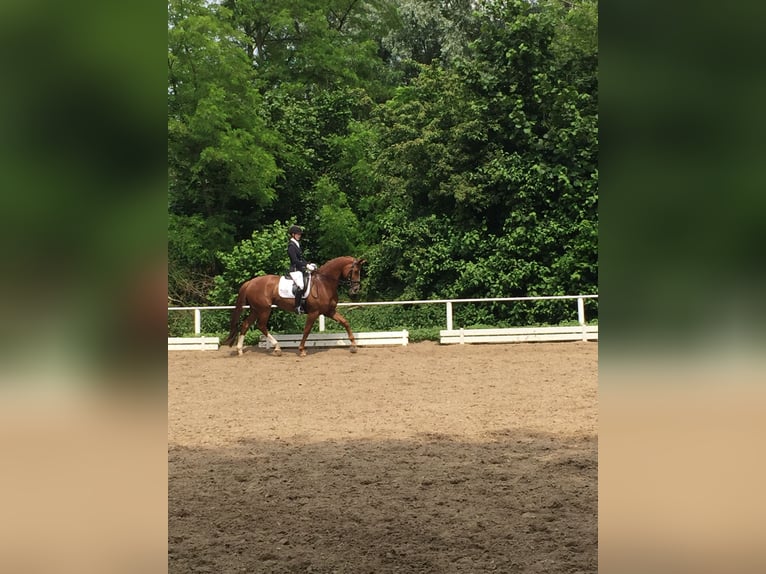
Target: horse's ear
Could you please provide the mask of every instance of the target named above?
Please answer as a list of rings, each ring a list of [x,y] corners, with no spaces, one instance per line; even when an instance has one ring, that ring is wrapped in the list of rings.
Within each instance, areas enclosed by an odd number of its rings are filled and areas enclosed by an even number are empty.
[[[360,266],[366,263],[367,262],[366,259],[360,259],[358,262]]]

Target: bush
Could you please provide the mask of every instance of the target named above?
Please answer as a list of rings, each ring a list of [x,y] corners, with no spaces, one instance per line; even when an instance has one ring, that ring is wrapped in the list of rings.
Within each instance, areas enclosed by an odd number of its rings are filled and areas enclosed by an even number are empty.
[[[418,328],[409,330],[409,342],[434,341],[438,342],[440,339],[440,332],[441,328]]]
[[[272,274],[278,275],[288,271],[289,265],[286,248],[288,238],[287,230],[294,221],[284,223],[277,221],[261,231],[254,231],[250,239],[242,241],[229,253],[219,252],[217,255],[224,269],[222,273],[214,278],[214,286],[210,293],[209,298],[213,305],[234,305],[239,289],[244,282],[256,276]]]
[[[193,311],[168,311],[168,337],[179,337],[194,334],[194,318]],[[202,313],[203,319],[206,314],[211,312]]]

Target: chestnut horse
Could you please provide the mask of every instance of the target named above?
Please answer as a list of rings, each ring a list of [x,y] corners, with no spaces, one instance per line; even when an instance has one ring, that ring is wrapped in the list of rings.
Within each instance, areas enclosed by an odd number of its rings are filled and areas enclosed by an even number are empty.
[[[351,352],[356,353],[356,342],[347,319],[335,310],[338,302],[338,284],[342,279],[350,281],[349,295],[353,297],[359,293],[360,285],[361,267],[365,260],[347,256],[331,259],[312,273],[310,291],[304,303],[307,317],[302,338],[298,347],[300,356],[306,356],[305,343],[316,319],[322,314],[338,322],[346,329],[351,345]],[[243,342],[247,331],[252,324],[257,323],[258,328],[274,347],[274,355],[281,355],[281,349],[276,339],[269,333],[267,326],[272,310],[272,305],[286,311],[294,312],[294,298],[284,298],[279,296],[278,287],[280,277],[276,275],[257,276],[241,285],[231,320],[229,337],[222,344],[232,346],[237,334],[237,327],[244,304],[250,305],[250,312],[241,325],[237,342],[237,355],[243,355]]]

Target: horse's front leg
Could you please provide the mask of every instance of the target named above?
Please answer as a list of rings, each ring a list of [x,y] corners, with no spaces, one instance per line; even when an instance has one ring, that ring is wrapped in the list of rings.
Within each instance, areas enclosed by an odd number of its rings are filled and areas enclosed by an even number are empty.
[[[331,318],[341,324],[345,329],[348,335],[351,344],[350,351],[352,353],[357,353],[357,348],[355,338],[351,330],[350,325],[347,319],[342,315],[336,311],[331,317]]]
[[[303,335],[298,348],[300,358],[306,356],[305,343],[316,319],[318,318],[319,314],[318,312],[312,312],[307,315],[307,317],[303,332]]]

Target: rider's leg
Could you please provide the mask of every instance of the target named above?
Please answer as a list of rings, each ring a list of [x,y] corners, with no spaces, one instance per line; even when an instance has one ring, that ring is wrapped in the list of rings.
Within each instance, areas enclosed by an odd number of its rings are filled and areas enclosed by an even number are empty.
[[[290,275],[293,280],[295,284],[294,292],[295,300],[295,311],[299,314],[303,312],[302,303],[302,298],[304,286],[304,282],[303,273],[300,271],[290,272]]]
[[[302,302],[303,290],[298,287],[294,288],[295,304],[295,311],[299,314],[303,313]]]

